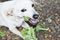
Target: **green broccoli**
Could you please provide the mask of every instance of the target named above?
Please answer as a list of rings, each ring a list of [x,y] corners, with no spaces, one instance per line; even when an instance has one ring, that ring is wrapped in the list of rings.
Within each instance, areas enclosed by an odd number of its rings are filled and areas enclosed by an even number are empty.
[[[37,40],[36,36],[35,35],[34,29],[32,27],[29,29],[23,29],[21,32],[24,37],[25,35],[25,40],[29,40],[34,39],[32,40]]]
[[[31,29],[22,29],[21,33],[22,33],[23,36],[25,36],[25,40],[29,40],[33,39],[34,40],[38,40],[38,39],[35,35],[34,29],[35,30],[36,28],[36,31],[45,30],[46,31],[50,29],[48,28],[43,28],[38,24],[37,24],[35,29],[31,27],[29,28]],[[30,18],[28,17],[24,17],[25,22],[26,21],[29,21]]]
[[[1,30],[0,31],[0,36],[2,37],[6,35],[6,32]]]

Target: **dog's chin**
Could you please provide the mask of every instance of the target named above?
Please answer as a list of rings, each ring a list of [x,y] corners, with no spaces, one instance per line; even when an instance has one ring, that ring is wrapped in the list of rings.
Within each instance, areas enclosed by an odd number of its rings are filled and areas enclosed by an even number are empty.
[[[35,19],[30,19],[29,22],[33,25],[35,25],[39,22]]]

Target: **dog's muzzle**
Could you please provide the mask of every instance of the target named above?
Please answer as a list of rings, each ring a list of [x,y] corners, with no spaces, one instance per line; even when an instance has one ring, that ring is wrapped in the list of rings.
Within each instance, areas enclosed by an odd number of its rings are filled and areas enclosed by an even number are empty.
[[[24,17],[24,19],[27,23],[32,25],[36,25],[39,21],[38,19],[33,19],[28,17]]]
[[[34,25],[36,25],[39,21],[38,22],[39,15],[38,14],[34,14],[33,17],[33,19],[30,18],[29,22]]]

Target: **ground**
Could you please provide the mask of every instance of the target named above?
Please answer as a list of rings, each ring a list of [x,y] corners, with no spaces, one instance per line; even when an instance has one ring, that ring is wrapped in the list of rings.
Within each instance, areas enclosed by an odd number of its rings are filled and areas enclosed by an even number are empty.
[[[42,31],[36,32],[36,34],[38,38],[38,40],[60,40],[60,0],[35,0],[38,4],[37,3],[35,7],[36,11],[40,14],[40,24],[41,26],[50,28],[50,32],[46,31]],[[8,28],[4,27],[0,27],[0,30],[2,30],[6,31],[6,36],[2,37],[0,37],[0,40],[22,40],[20,37],[10,32]]]

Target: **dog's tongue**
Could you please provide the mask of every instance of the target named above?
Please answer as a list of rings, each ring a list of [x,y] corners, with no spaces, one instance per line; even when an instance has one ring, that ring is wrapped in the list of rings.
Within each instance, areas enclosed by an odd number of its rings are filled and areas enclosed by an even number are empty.
[[[32,20],[31,18],[29,22],[33,24],[36,24],[37,22],[37,20],[33,19]]]

